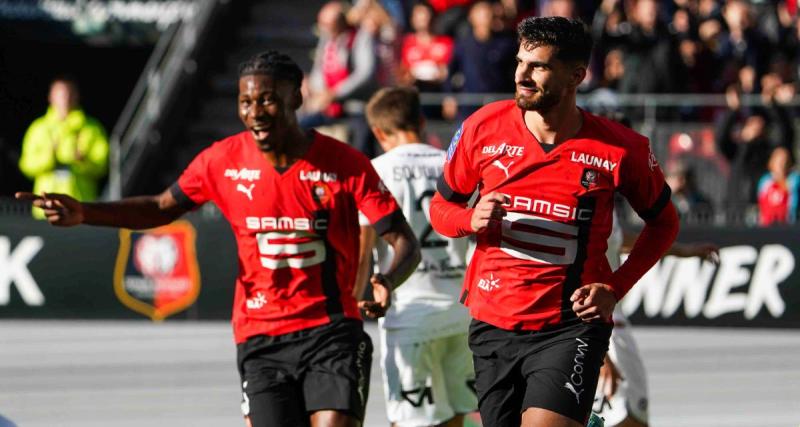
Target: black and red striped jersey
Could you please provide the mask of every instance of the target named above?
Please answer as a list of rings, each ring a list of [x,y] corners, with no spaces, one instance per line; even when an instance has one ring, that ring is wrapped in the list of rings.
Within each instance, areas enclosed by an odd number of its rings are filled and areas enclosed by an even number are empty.
[[[608,283],[612,272],[605,255],[612,224],[614,192],[619,191],[643,218],[654,217],[669,203],[670,192],[646,138],[615,122],[582,111],[583,123],[577,135],[546,151],[526,127],[522,111],[512,100],[488,104],[466,120],[453,138],[438,189],[443,198],[451,202],[465,203],[476,189],[483,195],[496,191],[506,196],[507,216],[477,235],[477,248],[467,270],[462,297],[475,318],[505,329],[539,330],[578,321],[569,299],[574,290],[583,285],[596,282]]]
[[[352,294],[359,254],[359,211],[366,215],[380,234],[389,229],[394,221],[402,220],[402,213],[366,157],[345,144],[317,133],[309,150],[304,156],[282,172],[275,169],[260,151],[249,132],[243,132],[218,142],[201,152],[186,169],[171,190],[179,202],[191,206],[213,201],[230,223],[236,238],[239,263],[232,318],[236,343],[240,343],[255,335],[278,335],[321,325],[342,317],[360,319],[360,314]]]

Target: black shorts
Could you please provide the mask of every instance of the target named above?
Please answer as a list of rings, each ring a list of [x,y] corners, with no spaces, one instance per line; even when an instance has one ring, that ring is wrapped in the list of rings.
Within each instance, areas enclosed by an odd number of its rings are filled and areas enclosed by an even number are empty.
[[[346,413],[363,421],[368,394],[373,347],[370,337],[363,331],[363,324],[360,320],[345,319],[330,324],[279,336],[255,336],[236,346],[238,366],[242,382],[243,398],[242,409],[244,414],[250,417],[253,427],[272,426],[308,426],[310,413],[321,410],[334,410]]]
[[[469,344],[473,352],[479,408],[483,425],[487,427],[518,427],[521,422],[521,414],[528,408],[541,408],[553,411],[585,424],[590,414],[600,369],[608,348],[612,325],[604,323],[579,323],[553,330],[543,331],[508,331],[474,319],[470,325]]]

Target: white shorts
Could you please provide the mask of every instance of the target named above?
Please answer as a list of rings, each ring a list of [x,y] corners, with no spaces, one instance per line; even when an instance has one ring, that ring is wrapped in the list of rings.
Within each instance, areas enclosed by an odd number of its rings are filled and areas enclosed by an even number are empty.
[[[399,427],[414,427],[440,424],[460,414],[466,414],[477,410],[477,397],[474,390],[475,377],[471,352],[468,347],[466,333],[454,335],[418,343],[387,344],[386,331],[381,329],[381,361],[388,420]]]
[[[637,347],[629,327],[625,326],[615,326],[611,336],[608,355],[611,360],[616,366],[623,379],[619,384],[616,393],[609,399],[602,394],[603,387],[602,378],[598,385],[594,400],[593,411],[605,419],[605,425],[612,426],[618,424],[629,416],[645,424],[648,424],[648,397],[646,375],[645,369]]]

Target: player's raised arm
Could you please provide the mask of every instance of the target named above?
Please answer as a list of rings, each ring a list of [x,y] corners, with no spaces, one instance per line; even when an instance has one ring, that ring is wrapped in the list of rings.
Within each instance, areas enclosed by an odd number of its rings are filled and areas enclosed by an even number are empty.
[[[62,226],[74,226],[80,224],[119,227],[134,229],[150,228],[170,223],[189,210],[179,205],[169,189],[158,195],[132,197],[110,202],[81,202],[67,195],[55,193],[47,193],[40,195],[27,192],[16,192],[16,199],[31,201],[33,206],[43,209],[47,220],[53,225]]]

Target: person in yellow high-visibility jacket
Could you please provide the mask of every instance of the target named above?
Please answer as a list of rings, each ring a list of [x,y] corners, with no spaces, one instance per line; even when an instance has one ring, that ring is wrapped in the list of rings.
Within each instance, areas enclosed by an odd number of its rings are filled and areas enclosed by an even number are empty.
[[[68,194],[82,201],[90,201],[97,198],[99,180],[107,173],[109,146],[105,130],[97,120],[85,114],[79,105],[79,92],[75,82],[68,78],[57,78],[51,83],[49,95],[49,106],[45,115],[35,120],[28,129],[24,137],[19,165],[21,171],[34,182],[33,192],[37,194],[54,192]],[[42,211],[34,207],[33,215],[37,218],[44,218]]]

